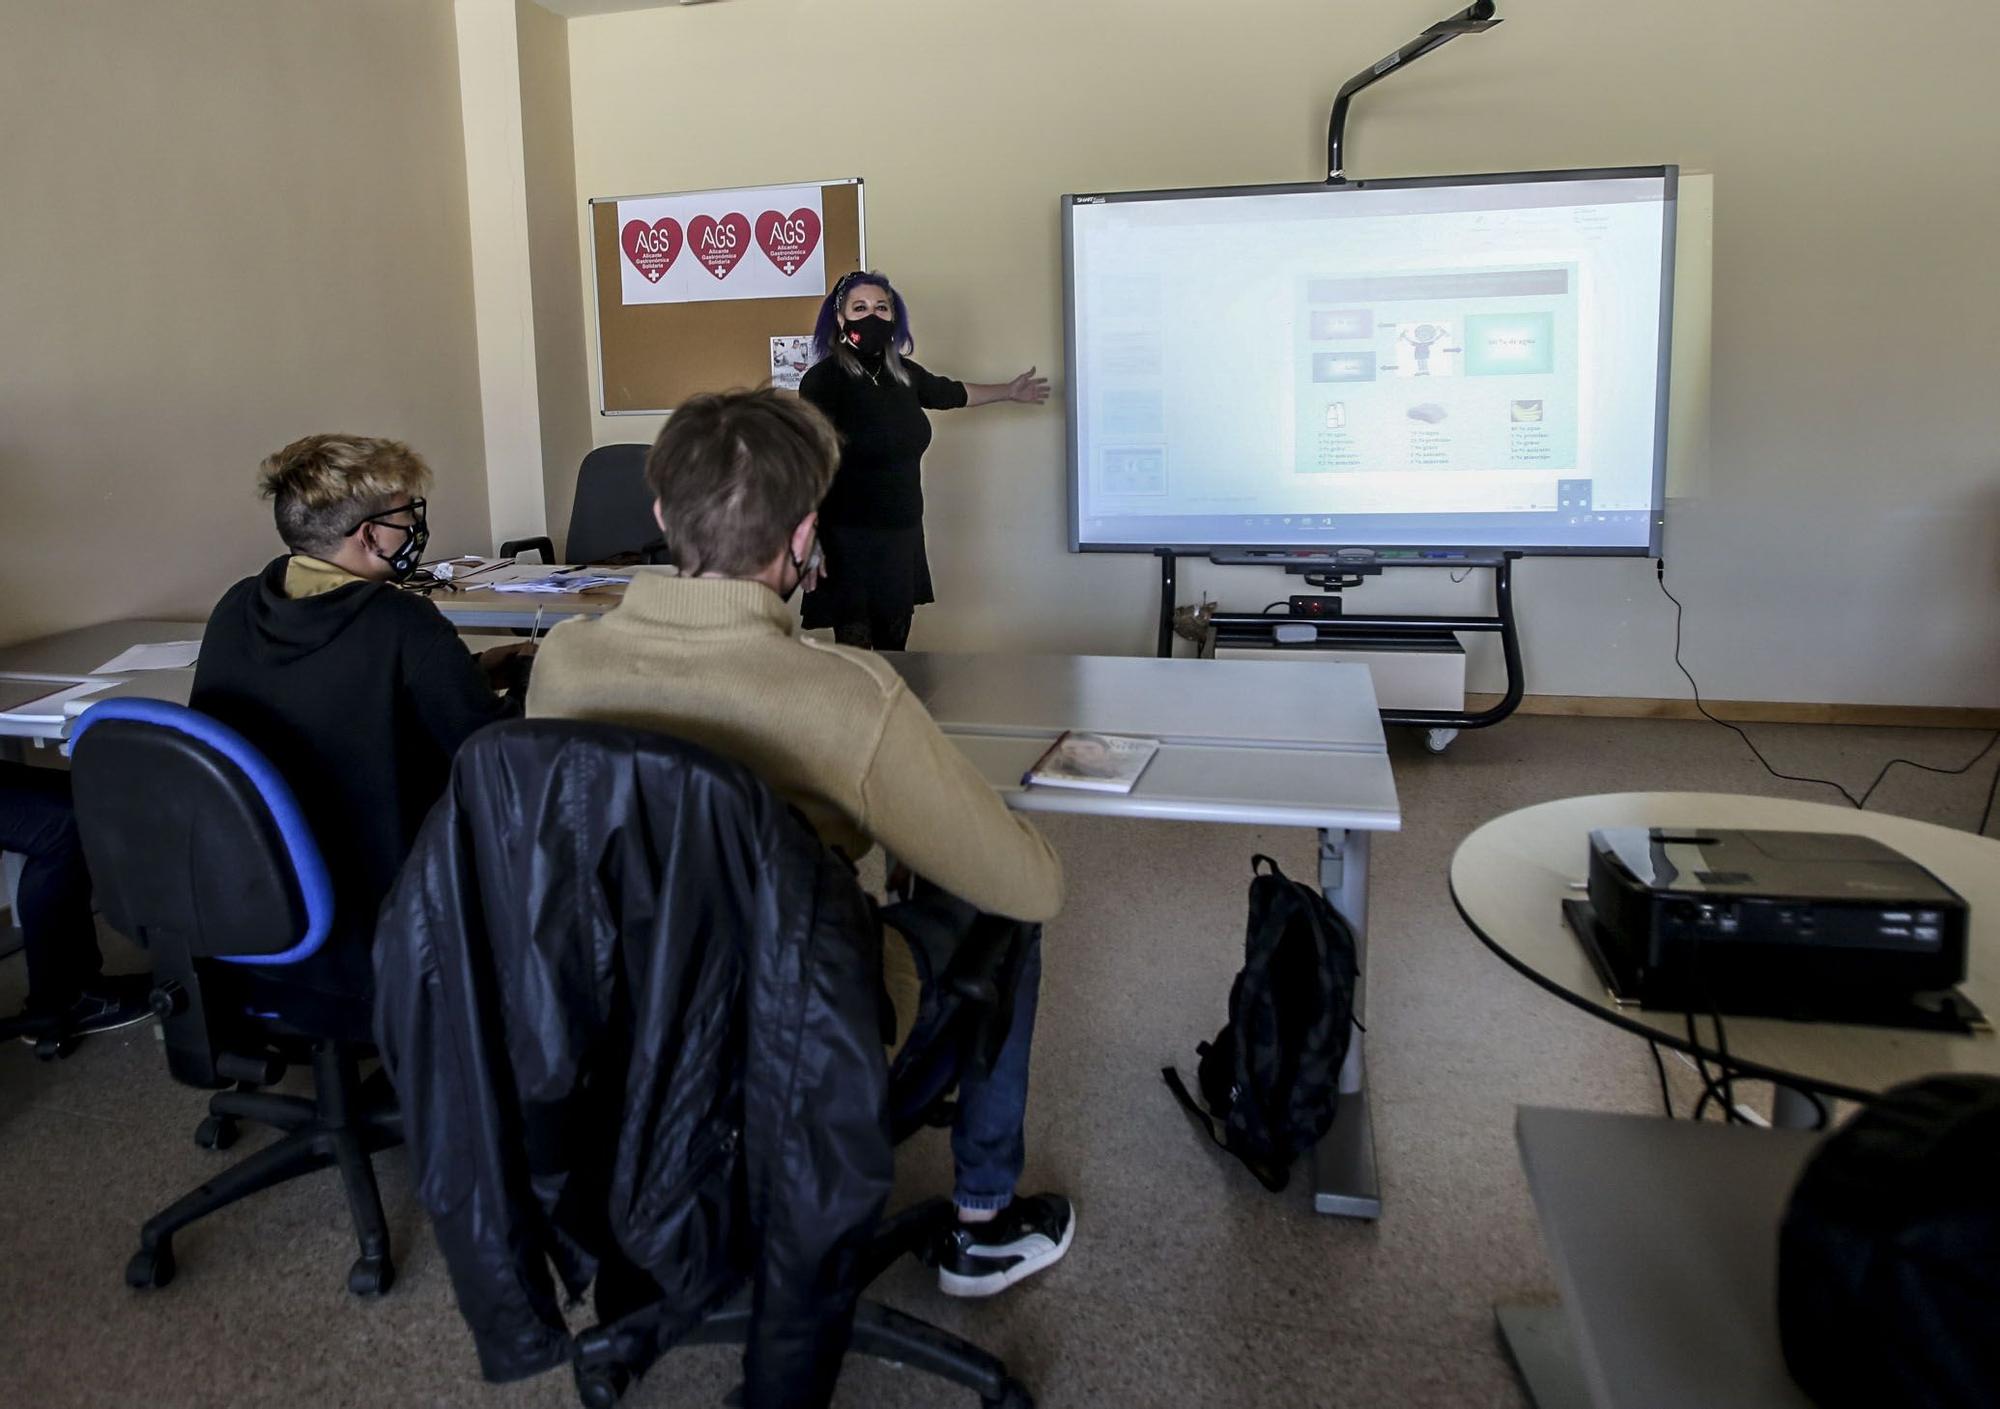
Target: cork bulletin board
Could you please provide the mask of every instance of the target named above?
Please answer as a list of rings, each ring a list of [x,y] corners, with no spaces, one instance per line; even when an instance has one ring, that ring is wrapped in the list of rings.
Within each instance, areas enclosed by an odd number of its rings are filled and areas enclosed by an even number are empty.
[[[699,392],[766,385],[773,379],[771,338],[810,335],[822,299],[841,275],[866,265],[863,182],[854,178],[818,183],[819,207],[813,264],[824,269],[809,291],[789,296],[728,296],[727,280],[745,279],[744,288],[759,295],[783,278],[783,210],[758,210],[757,190],[700,192],[651,197],[597,197],[590,200],[601,414],[661,414]],[[665,218],[654,228],[673,227],[655,248],[629,215],[647,206],[658,209],[717,211],[681,222]],[[697,295],[690,301],[634,301],[634,287],[642,297],[673,300],[662,280],[669,264]],[[705,253],[704,245],[720,240],[728,249],[720,258]],[[741,237],[741,250],[729,240],[731,225]],[[629,216],[621,231],[621,203]]]

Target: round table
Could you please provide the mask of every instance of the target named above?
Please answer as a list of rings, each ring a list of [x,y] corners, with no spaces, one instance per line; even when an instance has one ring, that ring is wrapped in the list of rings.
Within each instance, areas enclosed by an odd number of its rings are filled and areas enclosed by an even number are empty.
[[[1712,1021],[1697,1020],[1698,1045],[1690,1044],[1685,1014],[1617,1005],[1564,916],[1561,901],[1584,896],[1589,831],[1603,827],[1706,827],[1859,833],[1882,841],[1924,866],[1964,898],[1970,908],[1967,976],[1959,989],[1990,1018],[2000,1017],[2000,842],[1921,821],[1822,804],[1738,795],[1694,793],[1628,793],[1563,799],[1511,812],[1476,829],[1455,851],[1450,870],[1451,892],[1461,915],[1488,948],[1533,981],[1591,1014],[1663,1045],[1715,1059]],[[2000,1042],[1991,1031],[1963,1034],[1724,1015],[1731,1070],[1779,1082],[1772,1118],[1777,1125],[1810,1125],[1818,1113],[1802,1089],[1856,1100],[1921,1076],[1947,1071],[2000,1075]]]

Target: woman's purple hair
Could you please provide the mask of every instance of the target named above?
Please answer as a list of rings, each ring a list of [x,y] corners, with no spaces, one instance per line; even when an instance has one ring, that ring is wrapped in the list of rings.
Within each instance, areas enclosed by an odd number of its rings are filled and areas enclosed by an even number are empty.
[[[904,357],[913,353],[914,343],[906,301],[883,274],[873,271],[853,271],[840,278],[824,300],[817,319],[812,339],[812,355],[815,362],[826,358],[835,349],[839,332],[839,309],[847,294],[856,286],[869,285],[881,287],[889,294],[894,312],[894,331],[891,348]]]

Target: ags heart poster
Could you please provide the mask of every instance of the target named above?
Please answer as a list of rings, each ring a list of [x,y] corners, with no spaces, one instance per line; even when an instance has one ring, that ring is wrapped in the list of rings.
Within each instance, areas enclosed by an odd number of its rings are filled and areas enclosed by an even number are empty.
[[[825,290],[821,189],[819,185],[756,188],[617,201],[622,303],[629,305],[818,296]]]

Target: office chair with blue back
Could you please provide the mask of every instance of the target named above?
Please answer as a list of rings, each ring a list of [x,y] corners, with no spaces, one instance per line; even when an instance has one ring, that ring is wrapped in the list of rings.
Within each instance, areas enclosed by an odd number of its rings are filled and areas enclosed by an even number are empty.
[[[163,1288],[176,1274],[171,1238],[180,1228],[253,1193],[333,1164],[340,1169],[361,1249],[347,1282],[356,1295],[380,1294],[394,1281],[387,1231],[369,1155],[403,1141],[392,1090],[380,1071],[362,1081],[358,1063],[368,1055],[366,1002],[348,1011],[316,994],[312,1003],[290,1001],[284,975],[326,944],[334,919],[334,891],[324,862],[293,794],[274,768],[239,734],[206,715],[162,700],[124,699],[101,702],[83,714],[76,728],[72,772],[77,822],[101,912],[115,929],[151,951],[154,976],[151,1004],[162,1023],[170,1072],[185,1084],[218,1090],[196,1142],[218,1151],[234,1143],[241,1119],[273,1126],[283,1135],[147,1221],[125,1279],[134,1288]],[[315,1078],[312,1099],[269,1092],[291,1062],[309,1061]]]

